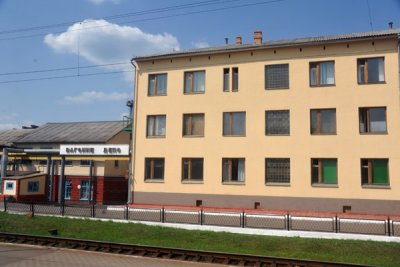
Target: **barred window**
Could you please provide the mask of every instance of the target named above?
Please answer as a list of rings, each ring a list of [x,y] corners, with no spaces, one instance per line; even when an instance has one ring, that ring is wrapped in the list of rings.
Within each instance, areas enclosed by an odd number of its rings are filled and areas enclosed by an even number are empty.
[[[274,111],[266,111],[266,135],[289,135],[290,133],[290,114],[289,110],[276,110]]]
[[[273,65],[266,65],[265,68],[265,89],[288,89],[289,87],[289,65],[287,64],[277,64]]]
[[[268,183],[290,183],[290,159],[288,158],[266,158],[265,161],[265,182]]]

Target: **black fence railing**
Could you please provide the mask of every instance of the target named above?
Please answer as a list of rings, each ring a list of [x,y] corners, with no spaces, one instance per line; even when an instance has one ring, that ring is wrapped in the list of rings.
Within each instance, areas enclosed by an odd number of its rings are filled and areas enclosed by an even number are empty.
[[[5,200],[0,202],[0,211],[6,212],[25,213],[62,216],[93,218],[169,223],[203,225],[233,227],[279,230],[294,231],[310,231],[340,233],[392,236],[400,237],[400,217],[372,216],[326,213],[316,214],[312,215],[308,214],[295,213],[273,212],[258,210],[234,210],[203,208],[171,207],[139,206],[117,205],[119,206],[46,203],[25,203]]]

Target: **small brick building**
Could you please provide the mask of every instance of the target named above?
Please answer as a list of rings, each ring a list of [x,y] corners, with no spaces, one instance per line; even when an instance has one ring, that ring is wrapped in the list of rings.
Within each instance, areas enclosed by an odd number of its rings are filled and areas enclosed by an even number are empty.
[[[115,204],[126,203],[128,191],[129,153],[122,156],[115,155],[110,153],[102,156],[80,153],[68,155],[52,154],[46,155],[42,153],[41,155],[29,154],[18,160],[9,157],[9,167],[17,161],[23,165],[22,169],[32,169],[47,176],[45,188],[46,199],[52,202],[83,203]],[[104,148],[123,145],[128,147],[130,142],[130,133],[123,131],[123,121],[105,121],[102,122],[47,123],[19,139],[14,141],[14,147],[19,148],[38,150],[57,150],[64,146],[73,146],[75,151],[84,151],[90,147],[106,147]],[[62,160],[65,164],[62,169]]]

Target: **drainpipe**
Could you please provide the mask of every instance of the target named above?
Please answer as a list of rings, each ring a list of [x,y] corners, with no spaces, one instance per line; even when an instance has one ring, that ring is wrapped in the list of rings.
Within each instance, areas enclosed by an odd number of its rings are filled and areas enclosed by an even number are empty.
[[[128,185],[128,197],[127,202],[129,203],[133,203],[134,201],[134,179],[133,175],[136,153],[135,154],[136,146],[135,144],[136,140],[136,121],[132,115],[137,114],[137,105],[138,97],[137,99],[138,92],[137,87],[138,89],[138,72],[136,63],[132,60],[131,59],[131,63],[134,69],[134,85],[133,87],[134,95],[132,113],[130,114],[132,119],[132,127],[130,147],[130,152],[129,150],[130,156],[129,164]]]
[[[93,201],[93,191],[92,187],[93,183],[93,160],[90,160],[89,169],[89,196],[88,201],[90,205]]]
[[[60,179],[59,183],[58,198],[58,202],[59,204],[63,204],[65,202],[64,195],[64,190],[65,184],[64,186],[65,181],[64,177],[65,167],[65,156],[62,156],[61,159],[61,166]]]

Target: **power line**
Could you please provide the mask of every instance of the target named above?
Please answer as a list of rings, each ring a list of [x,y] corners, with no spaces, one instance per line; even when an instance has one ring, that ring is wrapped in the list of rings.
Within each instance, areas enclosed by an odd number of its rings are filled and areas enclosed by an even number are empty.
[[[92,76],[103,75],[116,74],[123,73],[132,72],[132,70],[124,70],[124,71],[104,72],[93,73],[85,74],[81,74],[58,76],[44,77],[38,78],[24,79],[12,80],[4,81],[0,81],[0,84],[15,83],[33,81],[48,80],[57,79],[72,78],[86,76]]]
[[[242,8],[245,7],[261,5],[274,3],[279,2],[288,1],[286,0],[271,0],[267,1],[262,1],[254,3],[244,4],[231,6],[227,6],[219,8],[210,9],[190,12],[174,14],[150,18],[139,19],[135,20],[125,21],[119,22],[122,24],[132,24],[130,23],[149,21],[162,19],[169,18],[178,17],[197,14],[212,12],[230,9]],[[0,41],[12,40],[42,36],[49,34],[47,33],[39,33],[41,34],[28,35],[24,36],[20,36],[5,38],[0,39]],[[110,25],[103,25],[99,26],[85,27],[81,29],[76,29],[68,31],[70,32],[84,30],[92,29],[96,28],[109,27],[113,26],[112,24]],[[227,0],[221,3],[227,2],[240,1],[241,0]],[[64,31],[60,31],[56,32],[51,33],[53,34],[58,34],[66,32]]]
[[[16,72],[0,73],[0,76],[13,75],[31,74],[36,73],[53,72],[57,71],[74,70],[78,69],[78,67],[64,67],[65,68],[60,68],[46,69],[38,70],[26,71]],[[81,66],[79,67],[80,69],[93,68],[101,67],[112,66],[123,65],[130,64],[130,62],[121,62],[117,63],[101,64],[97,65]]]
[[[198,7],[208,5],[222,4],[228,2],[233,2],[241,0],[207,0],[209,1],[204,1],[187,4],[178,5],[165,7],[163,8],[150,9],[142,11],[133,12],[127,13],[108,16],[100,17],[95,18],[95,20],[101,19],[108,20],[112,20],[127,17],[145,15],[155,13],[159,13],[168,11],[173,10],[185,9],[194,7]],[[64,22],[53,24],[23,28],[8,30],[4,30],[0,31],[0,34],[7,34],[21,32],[40,30],[60,27],[67,26],[73,24],[81,22],[79,21],[70,21],[68,22]]]

